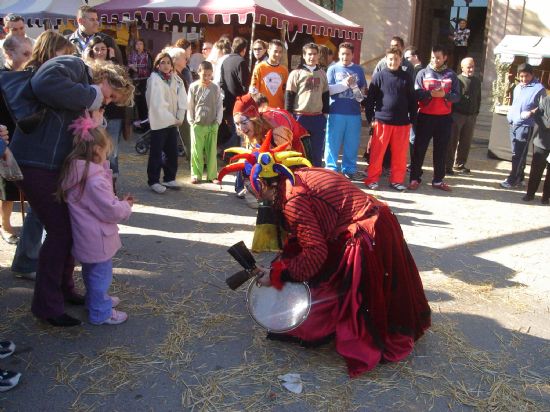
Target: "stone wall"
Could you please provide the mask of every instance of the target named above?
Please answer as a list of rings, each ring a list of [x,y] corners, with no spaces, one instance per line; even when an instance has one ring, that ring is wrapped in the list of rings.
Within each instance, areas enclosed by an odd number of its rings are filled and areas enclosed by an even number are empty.
[[[368,74],[373,69],[377,62],[384,54],[385,49],[389,46],[391,37],[395,35],[401,36],[407,45],[409,40],[411,31],[411,24],[413,20],[413,13],[415,0],[344,0],[344,10],[340,14],[344,17],[364,27],[364,31],[361,52],[360,61],[366,67]]]

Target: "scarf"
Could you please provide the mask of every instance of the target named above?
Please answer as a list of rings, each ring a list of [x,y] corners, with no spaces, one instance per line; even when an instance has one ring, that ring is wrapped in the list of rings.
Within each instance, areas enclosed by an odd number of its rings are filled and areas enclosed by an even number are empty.
[[[169,84],[170,84],[171,79],[172,75],[172,72],[166,74],[160,71],[161,70],[156,70],[157,74],[161,77],[162,80]]]
[[[447,69],[447,65],[445,63],[438,68],[435,67],[431,62],[429,65],[430,68],[436,72],[440,73]]]

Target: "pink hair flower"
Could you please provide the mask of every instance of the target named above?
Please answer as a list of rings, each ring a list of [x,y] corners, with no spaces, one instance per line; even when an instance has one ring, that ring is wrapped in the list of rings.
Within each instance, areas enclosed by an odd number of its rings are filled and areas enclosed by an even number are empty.
[[[98,125],[94,119],[93,120],[87,110],[84,115],[76,119],[69,125],[68,130],[72,131],[75,137],[82,141],[91,142],[95,139],[89,131],[98,127]]]

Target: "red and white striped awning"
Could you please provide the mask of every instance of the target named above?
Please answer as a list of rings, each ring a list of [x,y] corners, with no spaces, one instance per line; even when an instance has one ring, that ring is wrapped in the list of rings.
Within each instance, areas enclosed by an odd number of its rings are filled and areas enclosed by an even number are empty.
[[[24,1],[18,0],[2,0],[0,6],[0,16],[2,17],[9,13],[13,13],[21,16],[26,20],[39,20],[37,21],[71,18],[75,18],[78,7],[82,5],[82,0],[28,0]]]
[[[254,23],[274,26],[280,29],[286,25],[292,32],[295,28],[298,32],[357,40],[361,40],[363,31],[362,27],[307,0],[111,0],[96,6],[99,12],[100,17],[106,17],[109,23],[116,17],[120,21],[125,18],[135,19],[138,14],[144,19],[151,15],[155,21],[159,21],[162,15],[167,22],[185,22],[190,15],[195,23],[199,23],[204,15],[210,25],[215,23],[216,17],[220,15],[224,24],[230,24],[232,15],[237,17],[240,24],[245,24],[249,15],[253,17]]]

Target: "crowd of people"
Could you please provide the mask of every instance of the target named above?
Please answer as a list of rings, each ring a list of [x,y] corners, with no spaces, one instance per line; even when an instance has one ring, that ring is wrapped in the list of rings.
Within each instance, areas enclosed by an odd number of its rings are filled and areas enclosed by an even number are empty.
[[[238,147],[272,154],[285,148],[306,157],[314,168],[263,175],[253,163],[236,169],[235,192],[240,199],[251,195],[273,204],[289,235],[277,264],[261,272],[263,285],[311,279],[315,296],[333,303],[312,312],[309,322],[289,336],[310,344],[337,334],[337,349],[347,360],[351,376],[370,369],[380,362],[402,360],[429,325],[429,310],[418,273],[398,225],[386,206],[350,183],[361,180],[370,192],[379,189],[384,167],[389,169],[389,188],[399,191],[420,189],[428,144],[433,141],[433,188],[450,192],[445,175],[470,172],[467,161],[481,98],[481,82],[475,74],[475,61],[467,56],[465,22],[460,23],[455,40],[460,42],[460,74],[447,67],[449,51],[438,45],[432,46],[430,62],[423,68],[416,48],[395,35],[368,83],[352,43],[341,42],[336,49],[337,62],[329,62],[327,48],[310,42],[302,45],[302,63],[290,70],[284,63],[285,46],[279,39],[257,39],[251,44],[253,61],[247,62],[249,42],[244,38],[223,36],[217,41],[193,45],[183,37],[152,56],[140,37],[123,54],[113,38],[101,32],[96,10],[84,5],[77,12],[78,29],[68,38],[48,29],[35,40],[26,36],[24,18],[11,14],[3,18],[7,36],[1,43],[3,62],[0,83],[3,92],[0,101],[0,155],[16,159],[25,179],[16,183],[0,178],[2,211],[1,234],[5,241],[17,245],[11,271],[35,282],[31,312],[56,327],[80,326],[81,321],[65,313],[65,303],[87,305],[90,324],[122,324],[129,316],[115,308],[121,300],[108,294],[112,276],[112,257],[121,246],[116,223],[130,217],[133,197],[116,197],[116,180],[119,175],[118,146],[121,138],[128,138],[127,125],[131,113],[136,124],[149,123],[151,134],[146,183],[155,194],[178,189],[178,143],[181,137],[189,157],[191,184],[218,183],[218,155],[225,149]],[[539,127],[525,201],[533,200],[546,167],[542,204],[548,204],[550,193],[550,99],[528,63],[518,67],[518,83],[509,115],[513,170],[501,186],[509,188],[523,184],[527,150],[536,123]],[[387,316],[369,320],[368,307],[355,298],[335,309],[337,300],[331,298],[343,284],[362,291],[365,301],[400,301],[387,307]],[[387,272],[383,258],[391,255],[399,284],[392,293],[382,283],[374,284],[364,265],[381,274]],[[357,162],[364,113],[372,132],[368,149],[368,168],[360,171]],[[14,201],[25,199],[29,205],[20,235],[9,223]],[[0,391],[16,386],[20,374],[0,370]],[[75,291],[73,274],[76,258],[81,264],[86,296]],[[350,326],[358,315],[369,327],[359,334]],[[0,343],[0,357],[13,352],[15,346],[9,341]],[[6,86],[16,75],[23,79],[14,90]],[[334,322],[326,323],[326,313],[340,311]],[[387,234],[375,234],[375,224],[387,228]],[[22,112],[21,106],[36,108],[32,116]],[[344,257],[358,262],[341,266]],[[357,280],[346,279],[350,273],[357,273]]]

